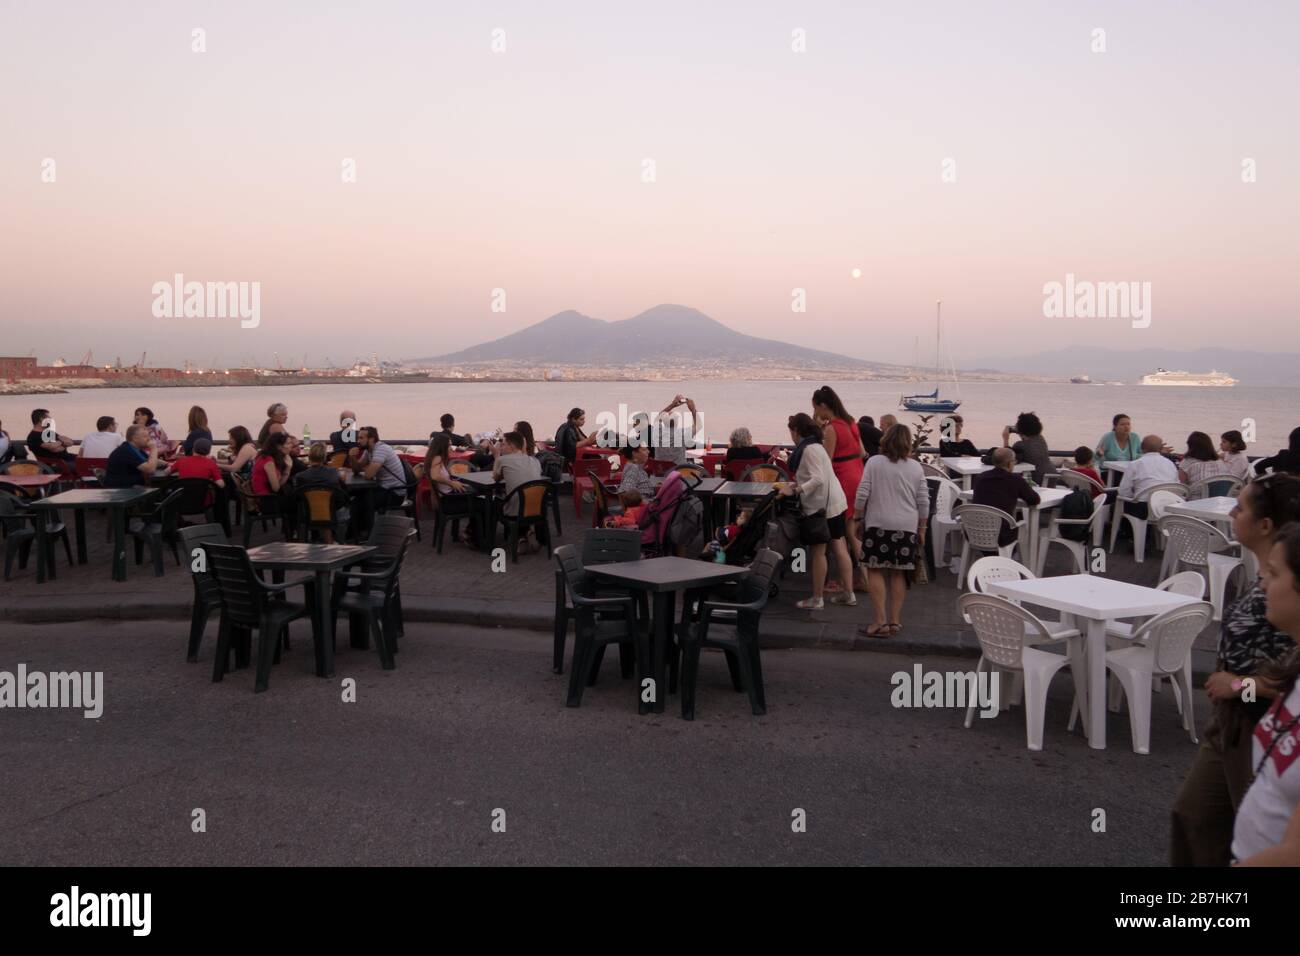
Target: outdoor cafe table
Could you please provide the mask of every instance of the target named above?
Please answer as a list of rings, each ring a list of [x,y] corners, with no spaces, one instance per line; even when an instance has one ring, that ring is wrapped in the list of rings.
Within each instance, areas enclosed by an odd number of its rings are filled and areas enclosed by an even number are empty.
[[[1238,503],[1238,499],[1231,497],[1212,497],[1208,498],[1183,501],[1165,506],[1165,512],[1180,515],[1193,517],[1211,523],[1232,523],[1231,513]]]
[[[961,477],[963,490],[971,490],[973,476],[979,475],[991,470],[994,466],[984,463],[979,457],[944,457],[940,459],[943,466]],[[1016,464],[1013,470],[1019,473],[1026,473],[1034,471],[1034,464],[1025,462]]]
[[[30,489],[41,490],[47,488],[51,485],[63,480],[63,476],[56,474],[12,475],[0,475],[0,484],[4,484],[21,489]]]
[[[665,663],[673,625],[676,592],[705,588],[742,579],[749,574],[749,568],[678,557],[658,557],[636,561],[588,565],[585,570],[602,583],[626,589],[646,591],[652,598],[652,620],[654,700],[653,711],[663,713],[667,687]],[[644,715],[650,708],[642,699],[638,711]],[[645,674],[638,674],[638,693]]]
[[[1054,609],[1078,619],[1085,639],[1086,681],[1076,686],[1086,686],[1086,693],[1081,693],[1080,708],[1086,715],[1086,730],[1090,748],[1104,749],[1106,744],[1105,720],[1107,701],[1105,657],[1106,649],[1106,624],[1111,621],[1160,614],[1170,609],[1197,602],[1195,598],[1089,574],[1076,574],[1024,580],[991,582],[987,589],[995,595],[1023,603]]]
[[[1102,462],[1101,469],[1106,472],[1106,480],[1107,487],[1112,487],[1121,479],[1123,474],[1131,463],[1129,459]]]
[[[333,573],[358,563],[376,551],[374,546],[302,543],[278,541],[253,548],[247,552],[254,569],[276,572],[309,572],[315,575],[315,606],[313,614],[316,674],[320,677],[333,677],[334,651],[334,617],[331,611],[330,588]]]
[[[158,488],[137,487],[127,488],[93,489],[75,489],[38,500],[30,505],[31,512],[52,512],[65,509],[73,511],[74,516],[77,558],[79,565],[87,562],[85,523],[84,511],[91,509],[105,509],[109,511],[113,534],[112,580],[126,581],[126,510],[159,494]],[[42,558],[46,553],[46,521],[37,521],[37,582],[44,583],[46,575],[46,564]],[[48,569],[49,577],[55,577],[55,564],[51,552]]]

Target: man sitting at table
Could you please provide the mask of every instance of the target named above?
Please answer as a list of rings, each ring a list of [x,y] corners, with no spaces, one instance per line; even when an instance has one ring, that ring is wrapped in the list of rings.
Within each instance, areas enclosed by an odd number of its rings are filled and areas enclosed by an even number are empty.
[[[405,497],[406,483],[405,471],[401,460],[390,446],[380,441],[377,429],[372,426],[366,426],[358,430],[358,443],[362,451],[359,462],[363,469],[361,473],[364,478],[378,481],[385,507],[396,508],[400,506]]]
[[[981,475],[975,480],[972,503],[997,508],[1015,517],[1019,501],[1031,507],[1040,503],[1040,496],[1028,484],[1022,475],[1015,472],[1016,454],[1008,447],[995,448],[992,454],[993,469]],[[999,532],[999,546],[1005,546],[1016,540],[1018,529],[1004,524]]]
[[[440,416],[440,433],[447,436],[452,447],[468,448],[472,447],[474,443],[469,435],[460,435],[455,432],[455,419],[451,413],[445,413]],[[439,434],[438,431],[432,434]]]
[[[510,496],[515,489],[525,482],[542,479],[541,467],[537,459],[525,453],[526,441],[520,433],[512,431],[504,434],[502,444],[492,468],[493,478],[504,483],[504,493],[506,497],[505,513],[512,515],[517,514],[517,500],[510,500]]]
[[[307,467],[291,478],[292,488],[295,494],[310,490],[341,491],[346,492],[346,482],[339,470],[326,465],[327,452],[324,444],[316,441],[310,448],[308,454]],[[336,526],[332,534],[326,529],[326,544],[344,540],[351,516],[350,507],[339,507],[334,514]]]
[[[70,475],[74,474],[75,457],[68,450],[73,444],[71,439],[54,431],[53,422],[47,409],[39,408],[32,411],[31,418],[33,429],[28,435],[26,442],[28,451],[36,460],[49,466],[64,474]]]
[[[128,488],[148,484],[149,477],[159,470],[158,449],[150,439],[147,426],[133,424],[127,428],[125,441],[108,456],[103,484],[104,488]]]
[[[96,432],[89,434],[83,438],[80,444],[79,457],[87,459],[107,459],[113,451],[123,443],[124,439],[117,431],[117,424],[113,416],[102,416],[97,419],[96,426]]]
[[[1146,501],[1138,502],[1131,500],[1157,484],[1168,483],[1178,483],[1177,467],[1171,460],[1163,455],[1164,441],[1159,435],[1148,435],[1143,438],[1141,444],[1142,456],[1129,464],[1119,485],[1118,496],[1123,502],[1125,513],[1144,520],[1148,518],[1148,505]]]

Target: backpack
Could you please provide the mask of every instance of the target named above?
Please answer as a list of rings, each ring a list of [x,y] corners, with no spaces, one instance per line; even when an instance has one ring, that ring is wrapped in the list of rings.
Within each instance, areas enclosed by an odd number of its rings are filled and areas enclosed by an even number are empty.
[[[669,539],[680,554],[687,556],[698,556],[704,549],[703,521],[703,503],[697,496],[686,494],[679,499],[677,507],[669,526]]]
[[[1075,489],[1061,501],[1059,517],[1063,519],[1086,519],[1092,516],[1093,510],[1092,496],[1087,491],[1080,489]],[[1067,525],[1060,527],[1059,531],[1062,537],[1076,541],[1086,541],[1090,532],[1086,525]]]

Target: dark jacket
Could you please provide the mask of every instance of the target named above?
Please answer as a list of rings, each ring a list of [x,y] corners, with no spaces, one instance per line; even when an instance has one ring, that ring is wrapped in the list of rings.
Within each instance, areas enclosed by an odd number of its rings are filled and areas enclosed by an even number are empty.
[[[859,434],[861,438],[864,451],[869,456],[877,455],[880,451],[880,443],[883,436],[882,430],[874,426],[869,426],[859,425]]]
[[[1256,475],[1264,475],[1270,468],[1277,472],[1282,472],[1300,475],[1300,454],[1289,449],[1282,449],[1275,455],[1260,459],[1253,464]]]
[[[971,503],[999,508],[1015,518],[1018,502],[1022,501],[1031,506],[1039,504],[1040,498],[1020,474],[995,467],[991,471],[981,474],[975,481]],[[1017,535],[1015,529],[1004,526],[999,537],[999,545],[1006,545],[1015,540]]]
[[[571,422],[567,421],[557,429],[555,440],[555,451],[564,458],[566,462],[572,463],[577,458],[577,444],[582,438],[581,430]]]
[[[940,440],[939,444],[940,456],[945,457],[980,456],[982,454],[969,439],[963,439],[958,442]]]
[[[447,434],[451,447],[459,447],[461,448],[470,447],[474,444],[472,438],[468,435],[460,435],[449,429],[443,429],[432,434]]]

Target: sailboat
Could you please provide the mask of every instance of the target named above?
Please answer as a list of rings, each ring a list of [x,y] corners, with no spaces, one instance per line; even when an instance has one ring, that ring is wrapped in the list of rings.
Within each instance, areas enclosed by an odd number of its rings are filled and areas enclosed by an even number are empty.
[[[950,413],[955,412],[960,405],[960,401],[940,398],[938,382],[940,367],[941,324],[941,300],[936,305],[936,348],[935,371],[935,389],[931,393],[906,396],[900,397],[900,407],[905,410],[915,412]]]

